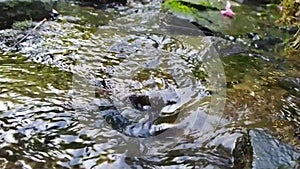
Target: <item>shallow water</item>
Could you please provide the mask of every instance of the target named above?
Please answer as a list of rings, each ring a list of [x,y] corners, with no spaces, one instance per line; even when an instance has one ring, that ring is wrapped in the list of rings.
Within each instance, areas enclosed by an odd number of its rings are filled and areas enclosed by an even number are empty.
[[[244,53],[234,54],[225,58],[211,44],[214,38],[191,36],[181,33],[188,29],[197,32],[192,25],[180,28],[163,21],[169,16],[159,11],[160,2],[153,2],[146,5],[139,5],[128,8],[103,12],[90,8],[74,8],[68,4],[63,4],[58,8],[63,17],[58,21],[50,21],[45,23],[42,28],[20,45],[18,51],[13,50],[0,54],[0,94],[1,150],[2,164],[9,168],[15,168],[28,165],[32,168],[155,168],[159,167],[178,168],[209,168],[214,167],[223,168],[240,167],[235,161],[244,157],[237,156],[233,153],[239,143],[237,139],[247,134],[248,129],[261,128],[269,130],[273,135],[296,147],[300,145],[294,133],[300,120],[299,110],[299,84],[297,80],[299,63],[289,58],[284,62],[274,59],[267,61],[258,57],[250,57]],[[128,137],[113,128],[103,116],[102,110],[112,105],[133,123],[141,123],[159,118],[158,123],[170,129],[154,137],[142,138]],[[141,111],[134,108],[128,98],[131,94],[149,94],[152,107],[151,111]],[[175,105],[165,106],[164,98],[171,99],[175,98],[170,88],[175,90],[180,99]],[[10,45],[1,43],[1,48],[7,51]],[[273,59],[273,54],[265,57]],[[17,30],[12,33],[21,34]]]

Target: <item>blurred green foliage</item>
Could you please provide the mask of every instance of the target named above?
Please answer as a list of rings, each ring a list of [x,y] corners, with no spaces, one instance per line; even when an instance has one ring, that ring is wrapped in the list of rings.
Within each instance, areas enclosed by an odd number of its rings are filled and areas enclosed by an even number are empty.
[[[289,47],[293,50],[297,50],[296,51],[298,54],[300,51],[300,21],[300,0],[282,0],[280,5],[282,9],[281,11],[282,15],[278,22],[280,24],[291,26],[298,26],[299,29],[297,33],[292,37],[291,42]],[[294,53],[295,51],[291,52]]]

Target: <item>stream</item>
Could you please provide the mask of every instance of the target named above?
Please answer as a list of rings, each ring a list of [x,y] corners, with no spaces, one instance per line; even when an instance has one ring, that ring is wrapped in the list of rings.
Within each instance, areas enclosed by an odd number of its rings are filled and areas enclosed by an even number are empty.
[[[156,0],[143,2],[131,1],[124,6],[102,9],[80,5],[67,1],[60,1],[55,8],[60,14],[56,20],[48,20],[31,33],[24,41],[16,43],[39,22],[33,21],[30,28],[12,28],[0,30],[0,168],[27,168],[85,168],[89,169],[116,168],[238,168],[253,168],[257,169],[276,168],[300,168],[300,73],[299,55],[284,55],[284,39],[292,35],[287,31],[271,24],[276,20],[276,7],[272,6],[255,7],[243,4],[235,9],[237,16],[233,19],[227,18],[213,12],[202,12],[200,16],[189,13],[171,12],[162,7],[173,6]],[[262,8],[271,14],[262,14]],[[192,23],[186,19],[194,18]]]

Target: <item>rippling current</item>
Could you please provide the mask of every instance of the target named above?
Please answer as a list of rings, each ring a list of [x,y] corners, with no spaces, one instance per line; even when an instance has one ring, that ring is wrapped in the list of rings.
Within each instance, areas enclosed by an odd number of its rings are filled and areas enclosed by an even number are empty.
[[[177,40],[186,38],[170,34],[161,21],[162,15],[156,12],[148,12],[149,16],[141,16],[132,14],[123,18],[121,17],[99,28],[84,26],[74,23],[60,21],[54,22],[46,22],[37,34],[31,35],[28,40],[20,44],[19,54],[6,54],[1,57],[1,99],[1,132],[1,156],[9,160],[8,165],[29,165],[43,168],[80,166],[84,168],[122,168],[154,166],[162,164],[167,165],[189,166],[190,164],[211,162],[221,166],[231,166],[231,159],[220,152],[213,152],[206,148],[200,152],[187,151],[200,148],[205,140],[216,134],[200,132],[208,113],[210,94],[214,88],[214,82],[209,80],[204,64],[195,65],[196,61],[200,63],[205,62],[205,57],[214,60],[211,54],[203,51],[209,49],[209,41],[202,38],[193,38],[200,44],[195,47],[188,42]],[[197,69],[204,74],[197,79],[192,72]],[[220,117],[216,114],[210,122],[220,122]],[[138,19],[146,23],[136,25]],[[209,128],[205,131],[213,131],[214,127]],[[203,139],[198,139],[199,135],[203,135]],[[113,114],[106,114],[109,109]],[[189,144],[196,141],[200,143]],[[17,160],[17,163],[10,164]]]
[[[168,15],[160,12],[158,1],[143,6],[137,13],[134,9],[124,9],[118,17],[111,14],[88,8],[81,8],[104,22],[99,25],[87,24],[82,25],[81,18],[67,15],[67,9],[61,8],[62,17],[57,21],[48,21],[35,33],[27,38],[17,49],[10,49],[9,45],[1,43],[1,48],[11,50],[0,54],[0,112],[0,135],[2,164],[9,168],[27,167],[38,168],[155,168],[159,167],[180,168],[201,168],[217,166],[223,168],[231,168],[234,162],[232,153],[236,139],[244,134],[241,130],[221,126],[229,123],[228,119],[224,119],[220,113],[224,109],[225,89],[226,83],[223,66],[210,38],[202,36],[190,36],[182,33],[181,29],[167,22]],[[19,36],[19,31],[11,32]],[[188,25],[184,30],[190,30]]]

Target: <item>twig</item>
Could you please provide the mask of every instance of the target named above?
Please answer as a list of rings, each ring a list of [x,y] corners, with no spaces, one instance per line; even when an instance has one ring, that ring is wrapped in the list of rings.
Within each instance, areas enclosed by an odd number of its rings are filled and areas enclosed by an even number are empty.
[[[41,21],[29,32],[21,39],[16,43],[9,49],[2,54],[5,55],[10,51],[10,50],[14,48],[24,40],[31,34],[32,34],[33,30],[34,31],[44,23],[48,20],[45,18]]]
[[[34,31],[39,27],[45,22],[48,20],[45,18],[37,24],[34,28],[21,39],[16,43],[14,44],[12,48],[14,48],[24,40],[31,34],[32,34],[33,30]]]

